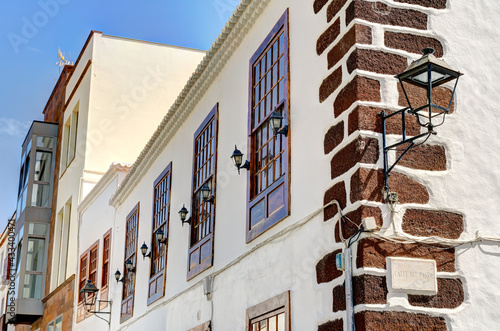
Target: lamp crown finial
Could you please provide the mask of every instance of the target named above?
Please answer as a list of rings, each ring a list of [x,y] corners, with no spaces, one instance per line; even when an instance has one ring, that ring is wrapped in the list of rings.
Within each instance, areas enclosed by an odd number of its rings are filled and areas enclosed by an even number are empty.
[[[421,52],[423,55],[434,54],[435,50],[431,47],[427,47],[423,49],[422,48]]]

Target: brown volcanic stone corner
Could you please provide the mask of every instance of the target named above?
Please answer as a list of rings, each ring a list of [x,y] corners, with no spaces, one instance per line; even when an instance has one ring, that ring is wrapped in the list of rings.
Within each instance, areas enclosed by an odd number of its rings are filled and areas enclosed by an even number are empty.
[[[320,102],[322,102],[328,98],[339,86],[341,84],[342,78],[342,68],[340,67],[332,73],[326,78],[323,81],[320,87],[319,92],[319,98]]]
[[[339,93],[336,98],[334,102],[334,113],[335,117],[337,117],[350,107],[354,102],[359,101],[373,101],[377,102],[381,101],[380,90],[380,81],[360,76],[355,76]]]
[[[387,301],[387,294],[388,292],[386,284],[386,277],[364,274],[357,276],[353,277],[353,283],[354,305],[367,304],[385,304]]]
[[[340,32],[340,19],[338,19],[318,38],[317,43],[316,50],[318,55],[321,55],[324,51],[324,50],[330,46],[333,41],[337,38]]]
[[[327,322],[318,326],[318,331],[343,331],[343,320],[341,319],[335,319],[337,320]]]
[[[407,209],[403,217],[402,226],[403,231],[412,235],[428,237],[429,236],[437,236],[452,239],[458,239],[464,230],[464,223],[463,216],[460,214],[443,211],[437,211],[418,209]]]
[[[447,331],[447,326],[443,317],[437,317],[424,314],[419,314],[406,312],[390,311],[362,311],[355,314],[356,331],[405,331]]]
[[[405,3],[423,6],[426,7],[430,7],[438,9],[445,9],[447,0],[394,0],[397,2]]]
[[[385,4],[378,2],[370,2],[359,0],[355,0],[346,8],[346,24],[349,25],[352,20],[356,18],[362,19],[371,22],[387,25],[407,27],[423,30],[427,29],[427,15],[419,11],[407,9],[402,9],[390,7]]]
[[[324,199],[324,205],[328,204],[334,200],[338,201],[342,209],[345,208],[347,199],[346,192],[345,184],[343,181],[336,184],[325,192]],[[328,220],[335,216],[338,212],[337,204],[332,204],[332,205],[324,209],[324,221]]]
[[[415,35],[406,33],[399,33],[387,31],[385,33],[384,42],[386,46],[390,48],[404,50],[408,52],[417,54],[421,55],[421,50],[427,47],[432,47],[435,51],[434,55],[437,57],[443,57],[443,48],[441,42],[435,38]]]
[[[452,247],[447,249],[443,246],[440,248],[435,248],[418,244],[403,244],[384,241],[370,238],[366,238],[361,240],[358,247],[356,262],[357,268],[370,267],[382,269],[386,269],[386,257],[404,257],[428,259],[432,259],[436,260],[437,272],[451,272],[455,271],[455,249]]]
[[[459,279],[453,279],[437,278],[438,289],[438,293],[432,296],[424,295],[408,295],[408,300],[410,304],[414,306],[438,308],[446,308],[451,309],[459,307],[463,303],[464,299],[464,294],[462,281]]]
[[[351,28],[329,52],[327,56],[328,65],[328,69],[329,69],[336,65],[355,44],[372,44],[372,32],[370,27],[359,24],[355,24]]]
[[[331,178],[333,179],[343,174],[359,163],[366,163],[375,164],[379,158],[380,147],[379,149],[378,139],[358,136],[346,146],[337,152],[333,157],[331,161]]]
[[[427,93],[425,89],[418,87],[414,85],[405,83],[405,90],[411,103],[414,109],[427,104]],[[443,86],[439,86],[433,89],[433,101],[436,105],[447,108],[452,94],[451,90]],[[399,83],[397,86],[398,90],[399,96],[398,102],[400,106],[405,107],[409,106],[402,89]],[[453,113],[454,109],[454,102],[452,102],[449,113]]]
[[[315,0],[313,5],[314,13],[317,14],[324,6],[329,0]]]
[[[379,202],[384,202],[382,194],[382,189],[384,185],[384,178],[382,170],[361,168],[355,172],[351,178],[351,189],[350,198],[353,203],[360,200],[367,200]],[[391,176],[389,178],[389,184],[391,191],[398,193],[400,203],[415,203],[424,204],[429,201],[429,195],[426,188],[421,184],[415,181],[406,175],[396,172],[391,172]]]
[[[325,256],[317,263],[316,268],[316,276],[318,284],[322,283],[326,283],[331,281],[341,276],[342,276],[343,272],[336,269],[336,255],[343,251],[340,249],[330,253]]]
[[[441,171],[446,170],[446,163],[447,161],[445,147],[438,145],[429,145],[425,144],[413,148],[399,161],[398,165],[421,170],[437,171]],[[402,148],[396,152],[397,158],[403,153]]]
[[[327,21],[330,22],[333,18],[340,10],[345,4],[348,1],[346,0],[333,0],[330,4],[327,9]]]
[[[405,57],[398,55],[375,50],[357,49],[347,58],[347,68],[349,73],[352,73],[356,69],[388,75],[395,75],[404,71],[408,67],[408,62]]]
[[[342,120],[341,122],[331,127],[328,131],[325,136],[324,145],[324,153],[327,154],[329,153],[343,141],[344,135],[344,123]]]
[[[346,310],[345,291],[345,290],[344,286],[340,285],[337,286],[333,288],[333,305],[332,310],[333,312],[342,311]]]
[[[382,133],[382,116],[379,114],[384,110],[388,115],[392,112],[381,108],[366,106],[358,106],[349,114],[348,123],[348,136],[358,130],[364,130]],[[402,123],[401,118],[397,116],[393,116],[386,121],[386,132],[389,134],[402,134]],[[406,116],[406,128],[407,134],[412,136],[420,134],[421,128],[414,116]]]

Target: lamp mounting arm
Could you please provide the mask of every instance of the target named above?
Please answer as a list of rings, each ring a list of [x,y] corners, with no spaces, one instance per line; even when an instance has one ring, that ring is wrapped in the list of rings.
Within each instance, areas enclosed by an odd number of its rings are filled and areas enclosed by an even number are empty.
[[[407,107],[395,112],[389,114],[383,111],[379,114],[382,116],[382,129],[383,143],[384,187],[383,189],[384,199],[388,201],[389,193],[389,179],[390,173],[403,157],[412,149],[426,142],[430,135],[437,134],[433,129],[432,125],[426,126],[428,131],[412,137],[406,138],[406,127],[405,114],[413,112],[411,108]],[[401,115],[402,119],[402,139],[394,144],[387,146],[387,142],[386,121],[390,118],[397,115]],[[388,152],[404,144],[408,145],[391,165],[389,162],[388,157]],[[424,138],[422,142],[416,143],[414,142],[420,138]]]

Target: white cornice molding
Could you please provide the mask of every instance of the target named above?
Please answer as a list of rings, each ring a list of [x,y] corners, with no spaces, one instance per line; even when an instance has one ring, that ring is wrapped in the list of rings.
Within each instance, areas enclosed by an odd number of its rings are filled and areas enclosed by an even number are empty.
[[[205,93],[215,80],[229,59],[269,2],[271,0],[244,0],[236,9],[219,36],[213,44],[185,86],[136,160],[131,169],[110,200],[110,205],[117,208],[131,192],[158,157],[168,143]]]
[[[99,196],[110,184],[116,177],[119,172],[128,172],[131,167],[129,164],[121,163],[113,163],[108,170],[98,181],[92,189],[80,203],[77,210],[79,214],[82,214]]]

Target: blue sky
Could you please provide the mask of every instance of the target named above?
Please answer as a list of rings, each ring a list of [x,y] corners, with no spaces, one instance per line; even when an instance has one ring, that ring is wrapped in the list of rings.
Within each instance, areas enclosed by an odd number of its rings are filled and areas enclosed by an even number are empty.
[[[0,228],[1,232],[15,210],[21,146],[32,120],[43,120],[42,111],[58,78],[57,54],[58,46],[67,56],[71,52],[71,60],[75,62],[91,30],[97,30],[107,34],[168,44],[207,50],[220,32],[240,0],[153,0],[147,1],[45,0],[0,1],[0,97],[2,101],[0,108],[0,150],[3,160],[0,164],[0,172],[3,178],[0,193]]]

